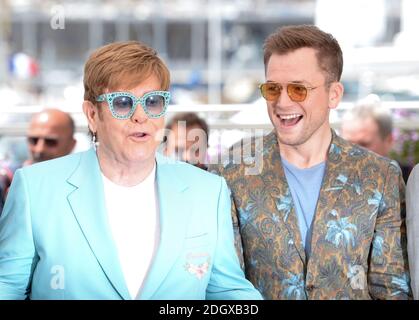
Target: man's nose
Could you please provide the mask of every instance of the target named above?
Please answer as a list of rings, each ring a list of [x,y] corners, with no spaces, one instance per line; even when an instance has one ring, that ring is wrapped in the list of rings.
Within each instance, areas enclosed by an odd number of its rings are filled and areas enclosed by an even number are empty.
[[[295,103],[290,99],[290,98],[287,91],[287,86],[283,87],[277,100],[276,101],[276,105],[284,107],[284,106],[288,106]]]
[[[131,117],[132,121],[139,123],[143,123],[147,121],[148,117],[144,110],[142,105],[139,102],[134,113]]]

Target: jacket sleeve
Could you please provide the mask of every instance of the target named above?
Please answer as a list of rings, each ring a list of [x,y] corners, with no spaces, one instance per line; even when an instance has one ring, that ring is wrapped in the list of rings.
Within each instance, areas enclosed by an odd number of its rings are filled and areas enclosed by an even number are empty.
[[[231,211],[233,227],[235,249],[239,259],[241,270],[245,270],[244,256],[242,239],[241,236],[239,223],[238,214],[233,198],[231,198]]]
[[[411,299],[410,279],[407,252],[405,217],[405,187],[400,168],[393,160],[389,165],[382,197],[378,209],[370,257],[370,262],[368,275],[369,291],[372,298],[377,299]]]
[[[241,236],[240,229],[238,214],[234,201],[233,197],[232,196],[230,197],[231,201],[231,213],[233,228],[235,249],[239,259],[240,265],[243,270],[245,270],[244,256],[243,249],[243,245]],[[222,166],[218,165],[210,165],[209,169],[211,173],[213,173],[222,177]]]
[[[409,177],[407,184],[406,199],[406,204],[407,208],[406,219],[408,247],[408,255],[411,280],[411,286],[414,298],[419,299],[419,224],[419,165],[416,165]]]
[[[214,261],[210,279],[207,289],[206,298],[210,300],[258,300],[263,299],[261,295],[245,277],[244,273],[240,266],[240,262],[235,250],[233,226],[231,216],[231,205],[230,194],[224,178],[220,178],[221,184],[218,206],[217,233],[217,242],[214,257]]]
[[[36,255],[32,232],[32,226],[29,205],[29,200],[26,182],[22,170],[17,170],[14,176],[13,180],[0,220],[0,299],[25,299],[29,293],[31,277],[32,272],[36,263]]]

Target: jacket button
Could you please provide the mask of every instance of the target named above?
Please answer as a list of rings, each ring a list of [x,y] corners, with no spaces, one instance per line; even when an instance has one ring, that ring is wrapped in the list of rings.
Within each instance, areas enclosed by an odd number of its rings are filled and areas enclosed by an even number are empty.
[[[314,285],[307,285],[306,288],[307,292],[308,290],[309,292],[314,290]]]

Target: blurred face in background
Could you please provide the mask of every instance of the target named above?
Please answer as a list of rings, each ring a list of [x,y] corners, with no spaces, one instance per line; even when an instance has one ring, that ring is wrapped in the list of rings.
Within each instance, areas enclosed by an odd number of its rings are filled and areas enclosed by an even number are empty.
[[[390,151],[392,147],[393,142],[393,138],[391,134],[384,138],[380,134],[378,124],[372,117],[368,117],[363,119],[358,118],[352,119],[348,121],[343,122],[341,130],[341,136],[345,139],[353,143],[357,144],[374,152],[378,154],[383,156],[388,157]]]
[[[179,160],[184,161],[202,168],[206,168],[207,146],[207,137],[205,132],[199,125],[186,126],[182,120],[179,124],[175,124],[169,129],[171,130],[168,136],[166,155]]]
[[[52,159],[70,154],[74,147],[76,142],[73,136],[73,130],[70,120],[69,115],[59,110],[47,110],[35,115],[31,121],[27,135],[28,145],[32,160],[32,162],[39,162]]]

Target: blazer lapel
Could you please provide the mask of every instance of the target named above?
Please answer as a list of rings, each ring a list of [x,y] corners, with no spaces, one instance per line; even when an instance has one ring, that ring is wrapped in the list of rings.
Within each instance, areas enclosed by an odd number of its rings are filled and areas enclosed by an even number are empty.
[[[159,246],[139,297],[141,299],[151,299],[167,276],[181,252],[186,234],[188,221],[191,211],[186,192],[188,188],[184,181],[180,179],[176,173],[179,166],[184,164],[178,164],[169,159],[157,154],[157,184],[160,218],[160,226],[161,234]]]
[[[108,221],[104,198],[103,184],[98,161],[94,148],[81,155],[79,165],[67,181],[76,188],[69,194],[67,198],[76,219],[92,251],[105,274],[115,289],[123,299],[131,299],[125,281],[119,261],[116,247],[114,243]]]
[[[335,204],[339,197],[345,196],[349,192],[361,192],[355,177],[352,176],[352,171],[345,160],[347,156],[348,151],[342,141],[332,129],[332,141],[329,149],[326,169],[317,203],[313,224],[312,237],[312,250],[311,257],[316,253],[316,244],[319,237],[324,236],[320,222],[327,220],[327,215],[334,213]],[[304,264],[308,263],[302,241],[297,217],[294,204],[285,175],[280,159],[281,159],[278,145],[274,131],[268,137],[269,140],[265,144],[269,147],[268,156],[264,158],[264,168],[274,173],[276,176],[272,181],[279,181],[278,194],[276,201],[276,208],[292,239],[301,259]],[[352,186],[352,190],[348,190],[348,186]]]
[[[299,227],[298,220],[295,210],[294,203],[287,181],[282,164],[277,138],[275,132],[270,133],[264,143],[267,148],[268,148],[266,157],[264,155],[263,172],[269,172],[273,175],[272,179],[268,179],[276,183],[271,190],[276,190],[271,195],[275,204],[274,209],[279,215],[281,223],[285,225],[296,249],[304,265],[306,261],[305,249],[303,245]]]
[[[348,151],[346,146],[332,129],[332,141],[329,149],[326,170],[319,196],[314,219],[312,237],[312,256],[316,256],[316,245],[325,235],[325,223],[332,217],[341,214],[335,210],[345,210],[348,208],[337,208],[336,203],[340,198],[345,197],[353,198],[353,192],[361,196],[361,187],[357,181],[357,177],[351,167],[346,160],[348,156]]]

